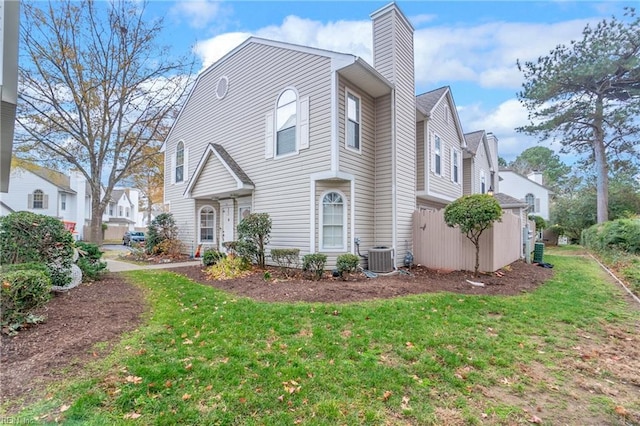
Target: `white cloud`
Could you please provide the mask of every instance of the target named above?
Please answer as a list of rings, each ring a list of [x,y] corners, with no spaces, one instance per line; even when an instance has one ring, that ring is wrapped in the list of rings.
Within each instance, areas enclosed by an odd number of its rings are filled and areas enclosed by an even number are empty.
[[[203,41],[196,44],[193,49],[196,54],[201,58],[203,70],[221,58],[251,36],[251,33],[237,32],[232,32],[230,33],[225,33]]]
[[[194,28],[199,29],[205,28],[208,24],[218,17],[221,10],[221,5],[219,1],[202,0],[178,1],[171,9],[170,13],[174,16],[184,18],[188,23],[188,25]]]

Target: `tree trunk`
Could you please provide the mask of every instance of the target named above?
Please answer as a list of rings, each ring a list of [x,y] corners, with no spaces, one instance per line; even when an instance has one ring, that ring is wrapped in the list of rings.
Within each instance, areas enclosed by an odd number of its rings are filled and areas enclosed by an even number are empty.
[[[474,277],[478,278],[479,274],[479,254],[480,250],[479,243],[479,236],[478,239],[474,241],[473,240],[475,247],[475,264]]]
[[[597,223],[602,223],[608,221],[608,166],[605,149],[603,123],[603,101],[601,97],[596,100],[596,110],[594,122],[595,129],[594,132],[594,141],[593,145],[595,161],[596,175],[597,205]]]
[[[98,245],[102,245],[103,239],[104,238],[102,228],[102,217],[105,206],[101,203],[100,190],[98,189],[97,194],[95,194],[96,190],[92,190],[91,207],[90,241]],[[98,184],[98,188],[100,187]]]

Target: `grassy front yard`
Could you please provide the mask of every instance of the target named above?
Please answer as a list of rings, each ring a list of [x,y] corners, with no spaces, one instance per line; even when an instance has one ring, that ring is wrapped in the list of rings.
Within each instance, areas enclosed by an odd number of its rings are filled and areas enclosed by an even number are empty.
[[[20,418],[95,425],[128,424],[134,418],[137,424],[263,424],[270,425],[303,424],[322,425],[353,424],[622,424],[623,420],[640,422],[640,402],[637,397],[640,380],[639,308],[628,304],[622,293],[589,258],[550,255],[548,250],[544,260],[555,265],[556,277],[535,292],[515,297],[496,297],[449,294],[427,294],[398,299],[352,304],[268,304],[235,297],[168,272],[139,270],[127,276],[145,292],[149,306],[144,326],[126,336],[108,359],[92,364],[82,378],[73,378],[50,389],[49,398],[20,412]]]

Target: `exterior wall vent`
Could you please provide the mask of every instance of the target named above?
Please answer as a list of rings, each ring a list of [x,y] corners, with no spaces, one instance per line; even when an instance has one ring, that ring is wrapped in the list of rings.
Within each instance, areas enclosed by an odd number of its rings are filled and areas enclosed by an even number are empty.
[[[368,262],[369,270],[380,273],[392,272],[394,267],[393,262],[393,249],[389,247],[381,246],[377,246],[369,249],[368,256]]]

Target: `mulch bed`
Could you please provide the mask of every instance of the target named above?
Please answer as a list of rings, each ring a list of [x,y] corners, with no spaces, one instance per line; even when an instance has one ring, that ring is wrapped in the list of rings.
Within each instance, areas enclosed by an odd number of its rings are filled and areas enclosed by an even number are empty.
[[[47,316],[47,322],[25,329],[15,337],[1,336],[0,360],[0,381],[2,388],[0,403],[8,403],[8,411],[16,410],[23,404],[41,397],[46,384],[70,376],[81,370],[86,363],[109,352],[109,344],[117,341],[122,333],[135,329],[139,324],[145,308],[142,292],[116,273],[110,273],[99,282],[81,285],[69,292],[56,294],[41,313]],[[488,274],[475,279],[470,272],[441,272],[419,267],[413,268],[409,275],[398,273],[371,279],[361,274],[353,275],[346,281],[328,276],[319,282],[300,278],[280,279],[280,271],[274,268],[268,269],[273,279],[264,280],[264,271],[256,271],[250,276],[232,280],[216,281],[208,280],[201,266],[180,267],[168,270],[184,275],[197,282],[227,291],[233,294],[267,302],[315,302],[344,303],[432,292],[448,292],[483,295],[515,295],[531,291],[552,276],[553,270],[518,261],[503,270],[504,275]],[[108,342],[101,354],[94,347],[97,342]],[[485,283],[485,287],[472,286],[466,280]]]

